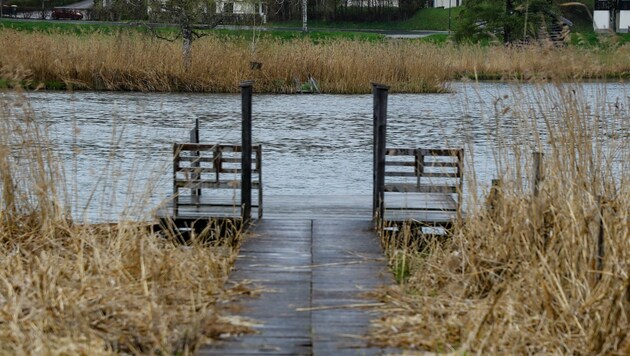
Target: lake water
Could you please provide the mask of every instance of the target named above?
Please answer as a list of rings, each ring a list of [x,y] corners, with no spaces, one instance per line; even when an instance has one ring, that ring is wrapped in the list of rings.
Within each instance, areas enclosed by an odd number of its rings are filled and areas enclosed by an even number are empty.
[[[55,146],[62,155],[76,215],[112,219],[122,214],[130,214],[130,207],[143,207],[133,215],[145,215],[171,192],[171,171],[172,142],[186,142],[195,119],[199,119],[201,143],[240,143],[240,95],[83,92],[34,92],[27,95],[38,119],[47,125]],[[255,95],[253,99],[253,142],[263,144],[263,181],[266,195],[371,194],[372,170],[372,95]],[[529,116],[535,120],[554,110],[553,97],[559,91],[554,86],[516,85],[503,83],[453,83],[449,94],[390,94],[388,108],[388,147],[465,147],[468,171],[473,167],[480,190],[496,176],[496,147],[511,143],[518,143],[531,150],[537,149],[534,132],[523,118]],[[622,83],[568,85],[562,89],[585,100],[591,108],[603,108],[602,116],[625,115],[626,119],[614,119],[617,130],[622,133],[614,139],[628,140],[628,86]],[[542,140],[547,138],[541,129]]]

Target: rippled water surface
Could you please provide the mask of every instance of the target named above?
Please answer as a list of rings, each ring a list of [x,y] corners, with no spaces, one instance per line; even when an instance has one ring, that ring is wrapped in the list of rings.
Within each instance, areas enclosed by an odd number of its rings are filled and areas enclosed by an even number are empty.
[[[88,215],[93,216],[97,212],[109,217],[119,215],[127,205],[156,206],[170,191],[172,142],[186,142],[195,118],[199,118],[201,143],[240,143],[240,95],[82,92],[36,92],[27,94],[37,117],[48,125],[50,133],[63,157],[66,172],[77,208],[91,204]],[[263,144],[263,163],[265,194],[273,195],[344,194],[371,194],[372,164],[372,97],[367,95],[255,95],[253,102],[253,142]],[[388,147],[466,147],[467,165],[474,164],[478,182],[487,183],[495,174],[494,151],[499,143],[495,136],[498,131],[526,138],[531,134],[517,129],[520,124],[510,118],[517,101],[535,103],[543,98],[545,89],[532,86],[516,88],[508,84],[487,83],[475,84],[452,84],[453,93],[415,95],[393,94],[389,96],[388,133]],[[600,100],[606,105],[626,105],[626,85],[619,84],[589,84],[581,84],[577,92],[592,101],[595,107]]]

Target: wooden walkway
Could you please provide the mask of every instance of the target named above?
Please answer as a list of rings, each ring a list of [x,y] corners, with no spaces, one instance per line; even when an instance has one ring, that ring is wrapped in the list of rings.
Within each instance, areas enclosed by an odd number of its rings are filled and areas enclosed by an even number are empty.
[[[257,327],[258,334],[247,335],[201,349],[199,355],[267,354],[280,355],[374,355],[383,354],[386,350],[370,347],[364,337],[367,331],[371,320],[379,316],[369,306],[376,302],[363,294],[382,286],[394,283],[388,268],[371,220],[300,219],[298,214],[296,219],[260,219],[248,234],[242,246],[231,277],[235,281],[252,280],[267,290],[258,298],[245,299],[239,302],[243,316],[253,319],[261,324]]]

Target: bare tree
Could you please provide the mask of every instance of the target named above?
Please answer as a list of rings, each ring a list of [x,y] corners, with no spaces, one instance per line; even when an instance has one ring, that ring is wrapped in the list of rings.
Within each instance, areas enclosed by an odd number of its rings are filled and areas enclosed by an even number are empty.
[[[222,20],[221,14],[216,14],[216,6],[213,0],[150,0],[149,4],[149,18],[153,21],[170,23],[178,26],[179,30],[177,34],[173,36],[167,36],[162,34],[156,30],[157,25],[153,24],[142,24],[149,28],[156,37],[171,41],[182,39],[182,56],[185,69],[188,70],[192,62],[192,45],[195,40],[208,34],[199,31],[215,28]]]

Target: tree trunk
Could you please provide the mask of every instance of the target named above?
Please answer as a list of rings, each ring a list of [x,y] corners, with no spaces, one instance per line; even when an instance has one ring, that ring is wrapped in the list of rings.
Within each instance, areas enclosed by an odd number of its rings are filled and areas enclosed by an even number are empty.
[[[183,38],[182,53],[183,63],[185,71],[189,71],[192,61],[192,53],[193,33],[192,29],[188,26],[182,26],[182,40]]]
[[[307,0],[303,0],[302,3],[302,19],[303,23],[302,30],[304,32],[308,32],[307,21]]]

